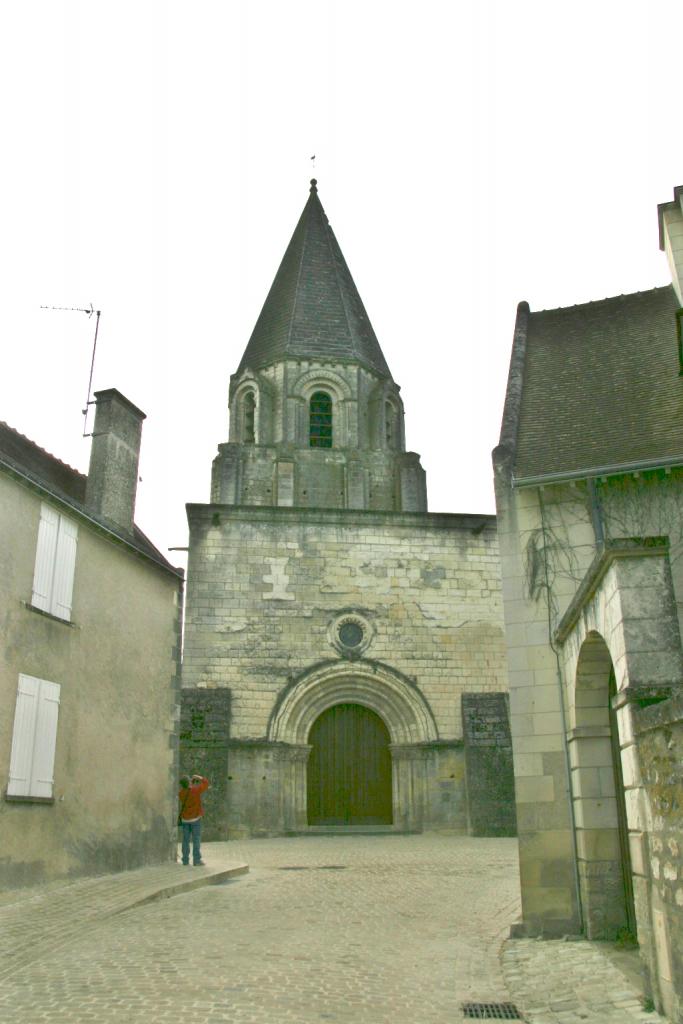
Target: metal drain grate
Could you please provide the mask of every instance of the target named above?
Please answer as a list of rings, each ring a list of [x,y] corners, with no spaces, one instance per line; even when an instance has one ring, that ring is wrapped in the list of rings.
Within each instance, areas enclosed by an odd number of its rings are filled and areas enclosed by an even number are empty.
[[[523,1020],[518,1010],[514,1004],[510,1003],[463,1003],[462,1008],[465,1018],[474,1019]]]
[[[322,870],[343,870],[348,867],[345,865],[340,865],[332,864],[330,865],[306,866],[282,866],[278,870],[287,871]]]

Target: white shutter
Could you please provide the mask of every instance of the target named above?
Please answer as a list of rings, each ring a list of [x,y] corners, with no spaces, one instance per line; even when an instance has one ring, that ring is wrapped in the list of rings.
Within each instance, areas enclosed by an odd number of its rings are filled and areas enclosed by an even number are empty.
[[[33,755],[33,762],[31,776],[30,795],[40,797],[53,797],[54,768],[59,704],[60,686],[52,682],[41,680]]]
[[[17,696],[10,762],[10,768],[7,795],[30,795],[33,752],[41,681],[28,676],[20,675]]]
[[[75,565],[77,537],[78,530],[76,524],[63,516],[60,517],[56,554],[51,606],[50,611],[55,615],[67,620],[71,618],[72,597]]]
[[[50,611],[52,587],[60,515],[46,504],[42,504],[33,584],[32,603],[41,610]]]

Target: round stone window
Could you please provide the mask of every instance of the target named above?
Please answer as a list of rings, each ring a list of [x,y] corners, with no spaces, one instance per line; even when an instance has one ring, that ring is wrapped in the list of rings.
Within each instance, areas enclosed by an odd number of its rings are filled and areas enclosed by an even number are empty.
[[[349,609],[339,614],[328,624],[328,639],[331,645],[345,658],[352,659],[361,657],[372,641],[375,631],[372,622],[361,612]]]
[[[338,633],[339,639],[343,646],[350,648],[354,648],[359,646],[363,640],[364,632],[360,624],[356,621],[345,621],[340,625]]]

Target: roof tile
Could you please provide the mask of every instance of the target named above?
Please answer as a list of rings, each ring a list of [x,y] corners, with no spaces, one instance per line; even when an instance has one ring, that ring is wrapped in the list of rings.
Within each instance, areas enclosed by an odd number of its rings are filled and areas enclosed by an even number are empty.
[[[309,359],[359,363],[386,378],[392,377],[352,277],[318,196],[314,178],[310,194],[257,321],[237,372],[247,367],[256,370],[288,358]]]
[[[683,381],[680,375],[676,321],[677,303],[673,288],[669,286],[565,308],[530,313],[514,471],[517,478],[576,472],[593,468],[683,458]]]
[[[134,525],[132,535],[127,535],[118,527],[85,506],[86,476],[60,460],[5,423],[0,421],[0,461],[11,470],[15,470],[42,489],[104,527],[123,541],[178,576],[182,572],[172,566],[139,528]]]

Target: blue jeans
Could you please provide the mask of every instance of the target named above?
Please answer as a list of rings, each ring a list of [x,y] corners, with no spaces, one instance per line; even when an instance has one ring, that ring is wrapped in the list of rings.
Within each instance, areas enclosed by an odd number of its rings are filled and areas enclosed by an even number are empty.
[[[182,822],[182,861],[186,866],[189,862],[190,842],[190,837],[192,837],[193,856],[193,862],[196,866],[201,860],[200,844],[201,840],[201,818],[193,822]]]

